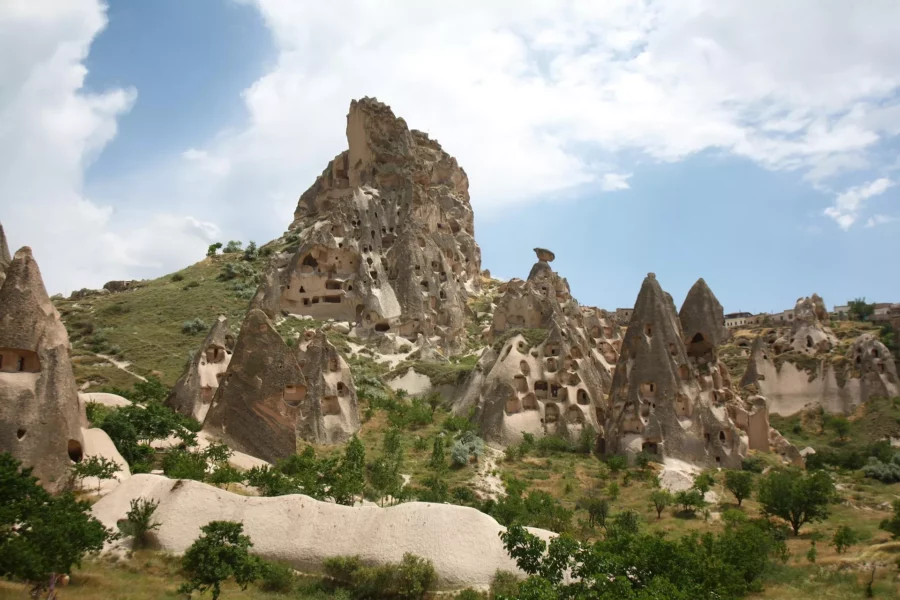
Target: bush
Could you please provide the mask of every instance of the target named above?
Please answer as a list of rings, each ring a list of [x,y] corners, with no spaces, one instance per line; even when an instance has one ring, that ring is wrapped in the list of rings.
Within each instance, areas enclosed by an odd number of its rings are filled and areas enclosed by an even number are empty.
[[[172,479],[187,479],[199,481],[205,481],[207,464],[205,458],[200,452],[190,452],[186,450],[178,449],[168,451],[162,460],[162,467],[166,476]]]
[[[225,246],[222,250],[223,254],[238,253],[242,251],[242,242],[235,240],[230,240]]]
[[[98,479],[97,490],[98,494],[103,480],[114,478],[119,469],[118,465],[113,461],[101,456],[90,456],[77,463],[72,466],[72,472],[74,477],[79,480],[82,486],[85,478],[90,477],[95,477]]]
[[[891,518],[882,520],[879,526],[879,528],[888,532],[892,535],[893,539],[900,539],[900,500],[894,500],[892,505],[893,509],[893,514]]]
[[[221,592],[220,585],[224,581],[232,577],[242,590],[261,576],[262,566],[260,559],[250,554],[249,549],[253,545],[249,537],[243,534],[243,527],[241,523],[228,521],[212,521],[201,528],[202,534],[188,549],[182,558],[181,564],[188,581],[179,588],[179,592],[190,595],[194,590],[204,592],[211,589],[213,600],[217,600]]]
[[[841,554],[848,548],[858,542],[859,537],[856,531],[845,525],[841,525],[835,532],[832,539],[832,544],[835,548],[837,553]]]
[[[352,598],[360,600],[389,599],[414,600],[424,599],[436,582],[437,576],[431,561],[406,553],[399,564],[389,564],[377,566],[364,566],[359,556],[330,558],[325,560],[323,566],[326,575],[334,580],[337,586],[348,590]]]
[[[222,248],[222,243],[218,242],[210,245],[208,248],[206,256],[209,257],[214,257],[219,249]]]
[[[725,472],[725,479],[724,484],[727,490],[733,494],[738,502],[738,506],[741,506],[742,500],[750,496],[753,488],[753,477],[751,472],[747,471],[736,471],[730,470]]]
[[[862,470],[866,477],[876,479],[885,483],[894,483],[900,481],[900,454],[892,456],[891,462],[886,463],[882,462],[876,457],[870,457],[867,463]]]
[[[471,588],[466,588],[458,593],[455,597],[455,600],[484,600],[487,596]]]
[[[696,489],[691,489],[676,492],[674,499],[675,504],[681,507],[681,513],[693,516],[697,510],[702,509],[705,505],[705,501],[702,493]]]
[[[762,473],[765,467],[765,461],[760,457],[755,455],[753,456],[749,456],[743,459],[742,464],[742,468],[743,470],[755,473]]]
[[[513,598],[517,598],[519,594],[519,585],[520,581],[517,575],[508,571],[497,570],[494,575],[490,589],[492,597],[496,598],[500,597]]]
[[[451,460],[454,465],[459,467],[468,464],[471,456],[475,456],[476,460],[484,453],[484,441],[472,431],[466,431],[454,444],[451,451]]]
[[[197,281],[191,281],[183,286],[183,291],[186,291],[200,286],[200,283]]]
[[[606,463],[611,472],[615,474],[627,468],[627,460],[625,456],[617,455],[612,455],[607,458]]]
[[[296,584],[297,577],[293,569],[284,563],[266,561],[262,562],[259,586],[262,591],[284,594],[292,592]]]
[[[206,322],[199,318],[195,318],[192,320],[185,321],[182,326],[182,333],[189,335],[195,335],[201,332],[207,331],[209,327]]]
[[[255,261],[259,256],[259,252],[257,246],[255,242],[251,241],[246,248],[243,253],[243,260],[248,261]]]
[[[158,502],[151,499],[138,498],[130,500],[130,509],[126,514],[126,519],[117,524],[122,534],[133,538],[133,544],[135,548],[142,548],[147,546],[149,542],[148,536],[149,532],[159,528],[160,524],[154,521],[153,516],[158,506]]]

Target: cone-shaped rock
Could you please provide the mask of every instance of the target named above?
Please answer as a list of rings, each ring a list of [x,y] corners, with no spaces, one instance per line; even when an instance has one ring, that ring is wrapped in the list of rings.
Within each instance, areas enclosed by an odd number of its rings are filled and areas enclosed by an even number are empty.
[[[1,287],[5,278],[5,273],[11,262],[11,257],[6,237],[1,223],[0,226],[0,285]]]
[[[296,357],[264,313],[257,309],[251,309],[245,317],[226,373],[221,381],[206,419],[205,428],[224,439],[233,448],[271,462],[295,453],[297,445],[295,427],[300,406],[306,395],[306,381]]]
[[[638,295],[613,378],[610,396],[610,413],[604,442],[607,451],[634,454],[642,451],[673,457],[693,463],[733,468],[739,467],[746,452],[746,441],[727,414],[726,403],[733,398],[726,368],[715,360],[714,349],[711,355],[691,356],[682,338],[681,327],[671,296],[665,293],[651,272],[644,281]],[[701,325],[706,318],[698,318]]]
[[[464,336],[467,291],[480,285],[480,251],[474,239],[473,213],[469,201],[467,176],[452,157],[424,133],[409,129],[403,120],[394,116],[389,107],[369,97],[351,103],[347,121],[348,150],[338,155],[299,200],[289,236],[294,241],[277,257],[253,304],[273,317],[276,311],[356,323],[359,336],[393,332],[414,342],[419,334],[439,337],[442,348],[458,349]]]
[[[345,441],[358,431],[360,426],[356,392],[349,366],[327,339],[324,331],[318,330],[309,341],[300,345],[298,349],[298,357],[306,379],[307,389],[306,396],[300,405],[296,427],[298,437],[310,442],[321,444],[338,443]]]
[[[168,405],[178,412],[203,422],[218,388],[220,380],[225,374],[231,359],[235,341],[229,329],[227,319],[221,315],[213,326],[184,373],[175,386],[167,401]]]
[[[31,466],[43,485],[52,490],[58,490],[65,484],[70,466],[82,459],[84,450],[81,429],[83,418],[75,379],[71,367],[67,332],[45,289],[39,269],[29,247],[24,247],[17,252],[7,268],[5,281],[0,289],[0,451],[11,453],[26,466]]]
[[[723,343],[726,338],[723,308],[704,280],[700,278],[689,291],[679,313],[684,340],[688,345],[688,352],[697,355],[709,352],[711,348],[716,347]]]

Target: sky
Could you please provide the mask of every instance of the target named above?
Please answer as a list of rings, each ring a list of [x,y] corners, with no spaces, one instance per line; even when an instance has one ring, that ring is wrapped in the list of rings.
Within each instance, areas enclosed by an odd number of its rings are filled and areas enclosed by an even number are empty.
[[[900,6],[895,0],[792,0],[556,0],[461,0],[449,4],[402,0],[339,0],[311,3],[292,0],[6,0],[0,4],[0,215],[12,249],[31,245],[51,293],[101,286],[107,280],[153,278],[201,260],[209,243],[234,239],[263,243],[285,232],[298,199],[333,157],[346,148],[346,116],[351,99],[374,95],[411,126],[435,137],[467,172],[483,266],[498,278],[526,277],[538,245],[556,252],[554,265],[582,304],[611,308],[632,306],[645,274],[652,272],[680,306],[691,284],[703,276],[727,311],[780,312],[815,291],[831,306],[862,295],[872,302],[900,301],[897,259],[900,242]]]

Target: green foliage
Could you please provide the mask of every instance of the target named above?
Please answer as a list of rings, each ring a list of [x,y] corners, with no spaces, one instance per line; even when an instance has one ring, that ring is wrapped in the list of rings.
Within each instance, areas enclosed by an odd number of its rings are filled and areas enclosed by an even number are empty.
[[[259,588],[264,591],[274,593],[287,594],[293,591],[297,581],[297,577],[293,569],[284,563],[268,561],[261,561],[260,577]]]
[[[607,496],[613,501],[617,499],[619,495],[620,491],[620,487],[618,483],[612,480],[607,486],[606,491]]]
[[[488,503],[483,509],[486,513],[491,515],[503,526],[520,525],[543,528],[558,532],[566,531],[570,528],[572,512],[565,508],[547,492],[536,490],[531,490],[525,495],[526,484],[514,478],[505,479],[507,494],[492,504]]]
[[[205,481],[207,465],[206,460],[201,452],[193,452],[182,449],[173,449],[166,453],[162,462],[162,468],[166,476],[172,479],[187,479],[199,481]]]
[[[226,486],[232,483],[239,483],[245,481],[245,476],[243,472],[228,464],[224,463],[215,466],[212,472],[206,476],[206,481],[211,484],[218,486]]]
[[[705,471],[696,477],[693,484],[693,488],[701,493],[701,495],[705,495],[712,487],[716,482],[715,476],[710,471]]]
[[[403,600],[417,600],[424,599],[437,581],[437,574],[431,562],[406,552],[399,564],[391,564],[376,566],[365,566],[359,556],[330,558],[325,560],[323,565],[326,576],[330,577],[338,587],[348,590],[352,599],[358,600],[394,599]]]
[[[474,431],[476,427],[471,418],[451,414],[446,418],[442,424],[442,430],[452,433],[462,433],[468,431]]]
[[[104,389],[104,391],[118,395],[139,404],[143,404],[149,402],[163,402],[169,396],[169,388],[164,385],[157,377],[149,376],[144,380],[139,380],[134,383],[131,389],[127,390],[113,387]],[[196,430],[199,431],[199,423]]]
[[[231,578],[243,589],[261,576],[263,569],[260,559],[250,554],[249,549],[253,545],[249,537],[243,534],[243,525],[237,522],[227,521],[212,521],[201,528],[202,534],[186,551],[182,559],[182,568],[189,580],[179,588],[179,592],[190,595],[195,590],[203,593],[208,590],[212,590],[212,599],[216,600],[221,592],[221,583]]]
[[[587,512],[588,516],[588,523],[589,527],[593,528],[597,525],[604,528],[606,527],[606,521],[610,514],[610,504],[608,500],[595,495],[589,495],[579,499],[576,503],[576,507]]]
[[[737,598],[759,589],[759,581],[772,564],[772,556],[778,554],[783,545],[762,523],[749,522],[727,527],[720,535],[691,533],[678,540],[670,540],[661,535],[639,533],[626,516],[621,528],[603,540],[591,543],[581,543],[565,535],[555,538],[548,544],[517,525],[500,534],[506,549],[528,577],[518,588],[515,595],[498,594],[497,599],[546,600],[559,598],[609,600],[692,600],[698,598]]]
[[[535,346],[537,346],[544,342],[549,334],[548,330],[542,329],[514,328],[506,331],[497,338],[493,345],[493,350],[498,353],[506,344],[509,340],[521,334],[525,339],[525,346],[522,350],[526,351]]]
[[[676,505],[680,506],[682,514],[692,516],[706,505],[703,494],[696,489],[678,491],[673,498]]]
[[[130,508],[126,515],[126,520],[118,522],[118,527],[124,536],[133,537],[133,543],[135,548],[147,547],[149,541],[148,536],[149,532],[159,528],[161,526],[152,518],[158,506],[158,501],[137,498],[130,501]]]
[[[242,250],[242,242],[235,240],[230,240],[225,246],[222,250],[223,254],[240,253]]]
[[[838,554],[844,553],[846,549],[855,544],[859,541],[859,536],[857,532],[846,525],[840,525],[834,533],[832,540],[832,544]]]
[[[484,600],[487,596],[471,588],[467,588],[457,593],[453,600]]]
[[[447,469],[447,464],[444,451],[444,444],[441,436],[436,436],[434,439],[432,453],[429,462],[429,467],[433,470],[439,473],[444,473]]]
[[[41,590],[53,585],[57,575],[71,572],[73,566],[79,566],[85,554],[100,550],[106,541],[114,538],[114,534],[91,516],[89,503],[76,500],[70,492],[52,496],[41,487],[29,468],[23,468],[19,460],[7,453],[0,453],[0,577],[26,582],[32,586],[33,597],[37,597]]]
[[[615,474],[627,468],[627,459],[625,456],[617,455],[613,455],[606,458],[606,463],[611,472]]]
[[[850,423],[846,417],[839,415],[829,416],[827,423],[828,426],[835,431],[841,441],[844,441],[851,428]]]
[[[229,281],[240,278],[255,278],[257,274],[256,270],[249,264],[229,262],[229,263],[224,264],[217,278],[220,281]]]
[[[890,462],[884,463],[875,457],[870,457],[867,463],[862,470],[866,477],[876,479],[885,483],[894,483],[900,481],[900,453],[892,457]]]
[[[647,469],[649,465],[654,459],[654,455],[642,451],[636,455],[635,460],[635,465],[642,471]]]
[[[434,386],[448,385],[455,386],[463,384],[477,364],[478,356],[467,356],[456,362],[436,362],[414,361],[407,360],[400,363],[389,373],[387,377],[399,376],[404,374],[411,368],[417,373],[428,376]]]
[[[364,496],[365,488],[365,468],[366,462],[365,447],[355,434],[345,448],[344,454],[331,486],[331,494],[337,504],[352,506],[358,497]]]
[[[402,429],[418,429],[426,426],[432,423],[434,413],[430,406],[422,399],[418,398],[414,398],[409,402],[395,402],[391,404],[391,408],[388,412],[388,420],[392,426]]]
[[[752,473],[762,473],[766,465],[764,459],[756,455],[748,456],[742,460],[742,469]]]
[[[193,320],[189,320],[184,322],[181,329],[182,333],[189,335],[195,335],[208,330],[209,326],[206,322],[199,318],[194,318]]]
[[[618,513],[613,516],[611,524],[608,529],[609,537],[634,535],[638,533],[640,526],[640,518],[637,512],[633,510],[627,509]]]
[[[851,320],[867,321],[874,312],[875,308],[874,303],[867,303],[864,296],[848,301],[848,314]]]
[[[750,497],[753,489],[753,474],[749,471],[744,471],[728,470],[725,474],[724,487],[735,496],[739,506],[742,504],[743,499]]]
[[[471,457],[473,456],[477,459],[484,453],[484,441],[479,437],[472,430],[468,430],[461,435],[459,439],[455,442],[451,450],[451,460],[454,465],[458,467],[468,464]]]
[[[184,275],[181,273],[174,273],[170,278],[172,282],[179,282],[184,280]]]
[[[895,540],[900,538],[900,500],[894,500],[892,504],[893,514],[891,518],[882,520],[879,526],[879,528],[890,533]]]
[[[799,535],[799,530],[804,524],[825,519],[829,516],[829,504],[835,500],[835,486],[829,474],[823,471],[806,473],[793,469],[778,469],[770,472],[762,477],[759,483],[758,500],[762,506],[764,514],[781,518],[789,523],[795,535]]]
[[[244,251],[242,256],[243,260],[248,261],[253,261],[257,260],[259,256],[259,252],[256,243],[253,241],[249,241],[248,245]]]
[[[96,477],[98,480],[97,488],[98,494],[103,480],[114,478],[119,469],[118,465],[113,461],[101,456],[90,456],[75,464],[71,468],[73,475],[80,483],[83,487],[83,482],[86,477]]]
[[[497,570],[491,582],[491,594],[493,598],[517,598],[519,593],[519,585],[520,581],[517,575],[508,571]]]
[[[806,555],[807,560],[812,564],[816,563],[818,553],[816,547],[816,541],[812,539],[810,547],[807,552]]]
[[[216,256],[217,251],[223,247],[222,242],[217,242],[210,245],[208,248],[206,255],[208,257],[212,257]]]
[[[657,518],[660,519],[663,511],[669,506],[673,504],[675,499],[671,493],[666,490],[661,489],[652,491],[650,498],[652,504],[657,513]]]

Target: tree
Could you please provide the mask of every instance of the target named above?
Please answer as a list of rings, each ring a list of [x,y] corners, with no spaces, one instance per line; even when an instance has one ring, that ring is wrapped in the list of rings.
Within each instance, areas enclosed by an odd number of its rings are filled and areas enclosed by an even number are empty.
[[[682,512],[690,515],[694,515],[696,511],[705,506],[705,501],[702,493],[696,489],[678,491],[674,497],[674,502],[681,507]]]
[[[580,498],[576,503],[576,507],[587,512],[589,521],[589,525],[592,529],[596,525],[605,528],[607,519],[610,513],[610,504],[608,500],[595,495],[590,495]]]
[[[714,475],[710,471],[705,471],[696,477],[692,488],[699,491],[701,495],[705,496],[706,494],[716,482]]]
[[[84,555],[101,549],[105,541],[114,539],[115,534],[90,515],[90,503],[76,500],[70,492],[53,497],[40,486],[30,467],[24,469],[18,460],[8,453],[0,453],[0,576],[25,582],[32,586],[32,596],[36,597],[43,590],[53,590],[59,577],[70,572],[73,566],[79,566]]]
[[[753,474],[749,471],[742,471],[730,470],[725,473],[724,487],[735,496],[739,507],[742,503],[742,500],[750,496],[753,488]]]
[[[667,490],[660,489],[652,492],[650,498],[653,506],[657,513],[657,517],[659,520],[664,509],[671,505],[674,501],[673,495]]]
[[[804,472],[794,469],[778,469],[764,475],[759,482],[758,500],[762,505],[762,511],[768,516],[775,516],[789,522],[795,536],[804,524],[826,519],[829,513],[828,505],[835,499],[835,486],[830,476],[825,471]]]
[[[870,304],[866,302],[865,297],[860,297],[848,302],[849,317],[856,320],[865,321],[874,313],[875,307],[874,303]]]
[[[208,248],[206,256],[208,257],[212,257],[216,256],[217,251],[222,248],[223,244],[221,242],[217,242],[210,245]]]
[[[892,517],[881,521],[879,528],[892,534],[893,539],[900,539],[900,500],[893,500],[893,513]]]
[[[202,593],[211,589],[213,600],[217,600],[221,592],[221,583],[232,577],[242,590],[262,575],[262,563],[259,558],[251,555],[248,550],[253,545],[249,537],[243,534],[243,525],[237,522],[227,521],[212,521],[201,528],[202,535],[195,540],[182,557],[182,567],[189,580],[179,588],[179,592],[189,594],[196,590]]]
[[[626,457],[619,455],[612,455],[607,458],[606,463],[611,472],[615,474],[623,470],[627,467],[627,461]]]
[[[254,261],[259,257],[259,252],[256,244],[254,241],[250,241],[247,246],[243,253],[243,260],[248,261]]]
[[[859,537],[856,531],[845,525],[841,525],[835,532],[832,539],[832,544],[835,548],[838,554],[842,554],[845,550],[856,543],[857,543]]]
[[[846,437],[850,430],[850,423],[847,418],[839,415],[828,418],[828,424],[835,432],[839,437],[840,441],[845,441]]]
[[[158,501],[137,498],[130,501],[130,509],[126,514],[126,521],[118,523],[119,528],[123,535],[133,537],[134,541],[134,547],[138,548],[145,547],[149,541],[147,535],[149,532],[159,528],[161,525],[152,518],[158,506]]]
[[[429,464],[430,468],[440,474],[446,471],[447,467],[444,451],[444,446],[442,436],[436,436],[433,443],[433,449]]]
[[[436,392],[433,392],[427,396],[426,401],[430,408],[433,416],[437,408],[441,405],[442,401],[442,397],[440,393]]]
[[[224,253],[238,253],[242,251],[242,242],[235,240],[230,240],[225,246],[222,251],[224,255]]]
[[[365,490],[365,450],[364,446],[357,436],[353,435],[346,447],[344,455],[341,461],[336,482],[332,488],[332,495],[336,503],[351,506],[355,503],[357,497],[363,495]]]
[[[101,456],[90,456],[77,463],[72,466],[72,472],[74,477],[79,480],[79,485],[83,487],[84,479],[88,477],[95,477],[98,479],[97,486],[97,491],[99,494],[103,480],[113,479],[119,470],[118,464],[113,461]]]

